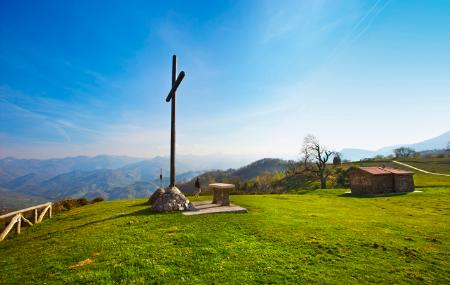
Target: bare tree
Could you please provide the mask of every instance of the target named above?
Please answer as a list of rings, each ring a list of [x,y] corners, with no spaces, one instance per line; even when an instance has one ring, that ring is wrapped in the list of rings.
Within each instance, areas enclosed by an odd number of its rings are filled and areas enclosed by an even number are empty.
[[[287,163],[287,168],[286,166],[285,174],[291,176],[289,175],[293,175],[297,174],[298,163],[297,162],[293,160],[289,160]]]
[[[396,157],[407,157],[412,156],[415,152],[415,150],[411,148],[407,147],[400,147],[393,150]]]
[[[326,190],[326,185],[327,179],[330,173],[327,168],[327,163],[330,158],[334,153],[333,151],[329,151],[324,145],[320,145],[319,141],[314,135],[308,135],[304,138],[304,142],[301,150],[302,160],[303,165],[305,170],[313,174],[320,179],[321,183],[321,188]]]

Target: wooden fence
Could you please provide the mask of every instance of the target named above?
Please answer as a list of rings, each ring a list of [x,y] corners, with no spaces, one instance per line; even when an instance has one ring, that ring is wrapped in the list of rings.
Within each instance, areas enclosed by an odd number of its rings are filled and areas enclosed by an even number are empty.
[[[14,225],[17,225],[16,230],[17,234],[20,234],[22,221],[32,227],[33,223],[26,218],[25,219],[24,213],[33,211],[34,224],[40,223],[43,219],[47,212],[50,219],[52,216],[52,202],[47,202],[47,203],[35,206],[20,210],[8,213],[4,215],[0,216],[0,220],[11,218],[10,222],[7,225],[3,231],[0,235],[0,241],[4,240],[10,231],[13,229]],[[41,211],[39,214],[39,209]]]

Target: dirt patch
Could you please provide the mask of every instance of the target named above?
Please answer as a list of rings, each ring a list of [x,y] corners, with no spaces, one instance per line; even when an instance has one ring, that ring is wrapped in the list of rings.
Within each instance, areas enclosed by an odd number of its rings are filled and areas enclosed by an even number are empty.
[[[93,263],[94,261],[94,260],[89,258],[87,259],[86,259],[77,263],[76,263],[68,267],[72,269],[74,268],[77,268],[82,267],[89,264]]]

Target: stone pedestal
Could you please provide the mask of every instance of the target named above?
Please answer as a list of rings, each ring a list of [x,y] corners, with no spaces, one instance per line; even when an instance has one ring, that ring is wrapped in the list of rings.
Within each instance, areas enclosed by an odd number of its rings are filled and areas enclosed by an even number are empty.
[[[172,187],[167,189],[162,193],[158,194],[158,198],[157,196],[151,208],[153,212],[165,212],[180,211],[193,210],[195,209],[193,205],[184,195],[177,187]],[[161,188],[156,191],[162,192],[158,190],[163,189]],[[149,200],[152,198],[151,196]]]
[[[218,183],[211,183],[213,184],[209,184],[209,188],[212,189],[213,193],[213,199],[212,203],[214,204],[218,204],[224,206],[228,206],[230,205],[229,194],[230,196],[230,191],[234,189],[235,185],[234,184]]]

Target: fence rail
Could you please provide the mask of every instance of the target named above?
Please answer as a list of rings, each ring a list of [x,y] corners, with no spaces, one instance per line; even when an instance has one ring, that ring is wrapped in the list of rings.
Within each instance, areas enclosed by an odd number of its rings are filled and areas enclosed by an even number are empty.
[[[33,211],[34,224],[42,222],[43,219],[48,212],[48,218],[52,218],[52,202],[47,202],[47,203],[23,209],[5,214],[0,216],[0,220],[11,218],[10,222],[7,225],[0,235],[0,241],[4,240],[9,233],[14,227],[16,224],[16,231],[19,235],[21,231],[22,221],[32,227],[33,223],[26,218],[25,219],[24,213],[28,212]],[[39,214],[39,209],[41,211]]]

